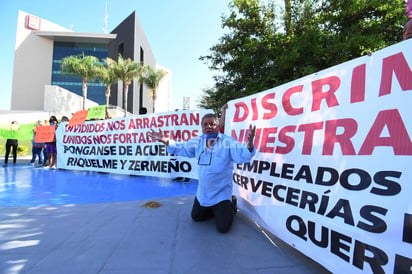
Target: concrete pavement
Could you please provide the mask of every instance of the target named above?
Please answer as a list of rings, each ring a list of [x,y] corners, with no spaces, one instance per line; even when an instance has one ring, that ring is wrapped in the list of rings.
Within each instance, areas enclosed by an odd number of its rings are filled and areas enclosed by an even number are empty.
[[[272,235],[269,240],[256,224],[240,212],[236,215],[232,230],[227,234],[221,234],[216,231],[213,220],[200,223],[193,222],[190,217],[193,196],[185,196],[152,200],[162,204],[158,209],[141,207],[150,200],[74,205],[22,207],[0,207],[0,273],[120,273],[269,273],[328,273],[323,267],[285,244]]]

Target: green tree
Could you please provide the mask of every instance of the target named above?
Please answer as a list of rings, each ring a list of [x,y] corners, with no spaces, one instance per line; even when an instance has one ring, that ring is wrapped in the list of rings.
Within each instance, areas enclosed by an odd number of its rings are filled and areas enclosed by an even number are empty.
[[[323,32],[327,34],[328,41],[329,57],[332,66],[337,64],[383,48],[391,45],[402,40],[402,25],[405,19],[405,5],[403,0],[351,0],[339,1],[336,0],[332,1],[328,1],[323,5],[318,8],[318,19]]]
[[[97,67],[97,71],[96,76],[100,82],[105,84],[106,85],[105,89],[106,101],[106,108],[108,108],[109,104],[109,100],[111,93],[111,85],[117,81],[118,81],[118,79],[115,74],[113,68],[116,64],[116,62],[110,58],[105,58],[107,59],[104,59],[105,64]],[[106,112],[106,119],[107,117],[107,110]]]
[[[291,2],[294,0],[284,0],[284,10],[285,8],[283,19],[284,17],[284,21],[285,31],[287,35],[291,35],[292,31],[293,33],[293,28],[292,13],[292,7],[293,3]]]
[[[207,108],[221,106],[229,100],[259,92],[358,57],[370,52],[381,49],[402,40],[402,31],[401,27],[404,20],[404,0],[284,0],[284,14],[277,12],[279,1],[268,1],[248,0],[232,0],[229,5],[230,15],[222,17],[222,27],[228,29],[216,45],[211,46],[209,55],[200,57],[210,68],[219,73],[214,77],[215,85],[212,89],[205,90],[200,106]]]
[[[72,75],[78,76],[82,78],[83,107],[83,111],[86,109],[87,89],[87,83],[95,80],[96,74],[96,69],[99,64],[99,60],[94,56],[89,56],[79,55],[77,56],[69,56],[62,59],[62,72]]]
[[[124,116],[127,117],[127,106],[128,92],[128,88],[134,79],[141,79],[143,71],[144,66],[140,63],[135,62],[129,58],[125,59],[119,54],[117,62],[111,62],[113,72],[116,78],[122,81],[123,85],[123,100]]]
[[[157,70],[149,66],[145,66],[144,71],[142,78],[142,82],[150,89],[153,107],[153,114],[155,111],[155,104],[157,97],[157,90],[159,86],[160,81],[166,76],[167,72],[161,69]]]
[[[219,75],[214,77],[215,85],[214,89],[209,89],[204,96],[208,97],[201,101],[209,103],[201,107],[212,108],[216,111],[225,103],[229,100],[252,94],[262,90],[269,86],[274,86],[277,82],[277,78],[272,76],[277,67],[276,61],[276,56],[282,47],[279,47],[274,43],[277,29],[276,21],[276,13],[273,5],[261,6],[257,0],[233,0],[230,5],[231,13],[227,16],[222,17],[222,27],[231,30],[222,36],[218,43],[210,48],[211,55],[201,57],[200,59],[208,63],[210,69],[221,72]],[[219,101],[210,105],[213,98]]]
[[[200,99],[198,106],[201,108],[208,109],[213,109],[215,113],[216,114],[220,114],[220,110],[223,105],[222,103],[223,101],[220,97],[219,99],[219,94],[216,90],[216,88],[208,88],[203,90],[203,95]]]

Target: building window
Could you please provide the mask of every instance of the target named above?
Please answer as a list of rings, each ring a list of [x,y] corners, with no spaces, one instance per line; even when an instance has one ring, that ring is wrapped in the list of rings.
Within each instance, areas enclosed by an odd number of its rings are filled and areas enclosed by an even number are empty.
[[[142,47],[140,47],[140,60],[141,64],[144,64],[144,51]]]
[[[108,48],[106,44],[79,43],[67,42],[55,42],[53,52],[52,79],[52,85],[56,85],[68,90],[80,96],[83,94],[82,87],[82,78],[75,76],[70,76],[62,73],[61,68],[62,59],[66,57],[75,55],[94,56],[101,60],[108,57]],[[88,83],[88,91],[87,98],[99,104],[105,104],[105,85],[97,80],[91,83]]]
[[[123,58],[124,54],[124,43],[120,43],[122,44],[119,44],[118,49],[118,54],[120,54]]]

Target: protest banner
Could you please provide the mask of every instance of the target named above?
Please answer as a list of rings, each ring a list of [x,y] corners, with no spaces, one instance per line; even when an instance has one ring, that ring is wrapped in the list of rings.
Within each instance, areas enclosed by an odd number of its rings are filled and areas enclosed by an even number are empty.
[[[257,126],[255,142],[257,153],[250,163],[235,166],[233,178],[240,208],[276,236],[335,273],[410,273],[412,268],[412,166],[412,110],[410,106],[412,99],[412,40],[407,40],[371,54],[260,93],[229,102],[226,117],[225,133],[244,143],[250,123]]]
[[[198,111],[183,110],[145,115],[132,116],[106,120],[90,121],[74,126],[67,124],[61,126],[56,129],[58,166],[60,168],[78,170],[87,170],[122,174],[141,175],[164,177],[180,177],[197,178],[197,160],[168,154],[165,146],[159,142],[153,142],[148,135],[151,129],[157,131],[162,130],[165,135],[171,139],[184,142],[201,134],[200,120],[202,116],[210,111],[204,110]]]
[[[11,124],[7,125],[2,124],[1,126],[0,124],[0,136],[6,139],[28,140],[29,140],[33,138],[33,134],[34,124],[30,124],[14,125]]]
[[[52,126],[36,126],[36,130],[35,141],[37,143],[44,143],[53,142],[55,139],[55,134],[56,126],[54,125]]]

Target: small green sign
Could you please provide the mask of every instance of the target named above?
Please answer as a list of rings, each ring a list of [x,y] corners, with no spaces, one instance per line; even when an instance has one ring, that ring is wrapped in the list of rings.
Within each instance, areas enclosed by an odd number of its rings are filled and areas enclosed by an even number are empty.
[[[98,106],[92,107],[88,109],[88,115],[86,119],[86,120],[99,119],[103,119],[105,118],[106,106],[107,105],[100,105]]]

